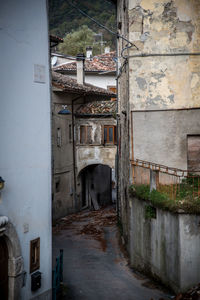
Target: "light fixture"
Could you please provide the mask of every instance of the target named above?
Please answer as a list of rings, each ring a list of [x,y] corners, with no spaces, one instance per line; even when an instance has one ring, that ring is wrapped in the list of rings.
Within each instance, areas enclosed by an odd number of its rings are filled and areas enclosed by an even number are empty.
[[[0,179],[0,189],[1,191],[4,187],[4,182],[5,182],[1,176]]]
[[[65,115],[69,115],[72,113],[67,109],[67,105],[62,105],[63,109],[58,112],[58,114]]]

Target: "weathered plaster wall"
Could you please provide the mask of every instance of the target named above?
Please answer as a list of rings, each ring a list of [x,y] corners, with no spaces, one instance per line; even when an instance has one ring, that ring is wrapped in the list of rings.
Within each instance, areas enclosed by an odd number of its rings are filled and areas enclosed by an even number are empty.
[[[136,158],[176,168],[187,169],[187,135],[191,134],[192,135],[200,134],[200,109],[195,110],[190,110],[145,112],[132,112],[133,122],[133,134],[134,154]]]
[[[125,239],[127,239],[129,226],[128,223],[127,209],[128,191],[130,172],[130,163],[129,165],[130,151],[129,131],[130,126],[129,117],[130,112],[129,93],[129,61],[124,60],[121,55],[122,50],[127,46],[127,42],[122,39],[118,39],[118,58],[119,56],[118,65],[119,68],[118,73],[118,104],[119,124],[118,128],[119,144],[119,153],[118,164],[119,168],[118,173],[118,202],[120,219],[123,225],[123,234]],[[118,1],[117,8],[117,18],[118,30],[121,35],[128,38],[128,0],[124,1]],[[126,51],[122,54],[126,55]]]
[[[77,156],[77,175],[84,168],[89,165],[96,164],[101,164],[110,166],[114,170],[115,166],[116,145],[102,145],[102,133],[104,125],[116,125],[116,120],[112,118],[103,119],[98,118],[94,119],[82,119],[76,119],[76,134],[77,138],[76,142]],[[92,144],[80,145],[80,125],[92,126]]]
[[[57,113],[64,108],[62,105],[67,105],[67,109],[72,113],[72,100],[78,96],[69,93],[59,92],[52,92],[52,142],[53,162],[52,160],[53,168],[52,206],[53,218],[54,220],[64,216],[76,210],[74,182],[73,159],[72,126],[72,115],[61,115]],[[74,106],[79,105],[84,101],[81,97]],[[60,145],[58,142],[58,127],[60,130]]]
[[[199,18],[200,4],[198,0],[188,1],[172,0],[174,1],[162,0],[163,1],[153,0],[149,1],[145,0],[129,0],[129,39],[139,47],[139,52],[132,47],[129,51],[129,56],[142,53],[153,54],[158,53],[163,54],[184,53],[195,53],[200,52],[200,25]],[[199,97],[200,89],[200,56],[194,56],[186,55],[184,56],[167,56],[133,57],[129,58],[130,86],[130,97],[131,109],[150,109],[169,108],[200,107]]]
[[[51,238],[52,234],[51,225],[51,121],[50,94],[49,69],[48,13],[46,0],[18,0],[0,1],[0,28],[1,54],[0,59],[1,71],[0,130],[0,175],[5,179],[5,187],[1,193],[0,210],[0,215],[5,215],[15,228],[20,244],[26,275],[25,284],[22,288],[22,281],[16,279],[20,285],[13,287],[19,290],[21,294],[12,295],[13,289],[10,290],[9,299],[16,299],[27,300],[45,293],[45,299],[51,299],[52,262],[51,251],[52,243]],[[30,241],[40,236],[40,270],[42,274],[42,283],[41,288],[34,292],[31,291],[30,256]],[[20,261],[16,261],[16,272],[8,271],[14,276],[19,276],[19,271],[21,267]],[[16,243],[16,239],[9,242]]]
[[[199,257],[200,237],[199,224],[200,220],[200,216],[184,214],[173,214],[156,208],[156,218],[145,219],[145,208],[147,203],[136,198],[133,199],[130,199],[130,237],[129,250],[132,266],[151,274],[161,279],[164,283],[172,288],[176,292],[184,291],[194,285],[198,284],[200,273],[200,261]]]

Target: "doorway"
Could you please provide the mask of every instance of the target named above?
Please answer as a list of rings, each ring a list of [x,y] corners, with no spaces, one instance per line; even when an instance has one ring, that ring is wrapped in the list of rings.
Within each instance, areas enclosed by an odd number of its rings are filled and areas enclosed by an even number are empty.
[[[95,206],[96,202],[97,206],[102,207],[108,205],[112,203],[112,170],[109,166],[100,164],[96,165],[91,165],[83,169],[81,173],[82,197],[82,208]]]
[[[7,244],[4,237],[0,237],[0,295],[1,299],[7,300],[8,298],[8,251]]]

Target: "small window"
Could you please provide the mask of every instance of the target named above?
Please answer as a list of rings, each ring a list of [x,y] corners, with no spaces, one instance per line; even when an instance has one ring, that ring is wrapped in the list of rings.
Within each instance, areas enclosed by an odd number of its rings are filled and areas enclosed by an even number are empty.
[[[83,144],[91,144],[92,142],[92,126],[80,126],[80,143]]]
[[[36,238],[36,239],[30,241],[30,273],[31,273],[40,268],[40,238]]]
[[[55,183],[55,187],[56,193],[60,192],[60,179],[57,179]]]
[[[59,128],[57,128],[57,147],[61,147],[62,142],[61,137],[61,129]]]
[[[104,128],[104,144],[115,144],[117,143],[116,130],[116,126],[110,125],[105,125]]]

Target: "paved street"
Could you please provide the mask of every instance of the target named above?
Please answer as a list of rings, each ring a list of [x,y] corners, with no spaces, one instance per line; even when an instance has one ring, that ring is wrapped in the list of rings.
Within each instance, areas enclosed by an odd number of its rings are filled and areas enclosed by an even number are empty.
[[[127,261],[118,242],[118,231],[116,225],[116,216],[115,211],[111,208],[107,208],[96,212],[84,212],[64,218],[53,228],[53,257],[55,262],[55,258],[59,253],[59,249],[64,249],[64,284],[66,287],[66,295],[63,299],[86,300],[111,300],[115,299],[126,300],[150,300],[169,299],[163,292],[156,288],[156,286],[145,277],[135,273],[127,266]]]

